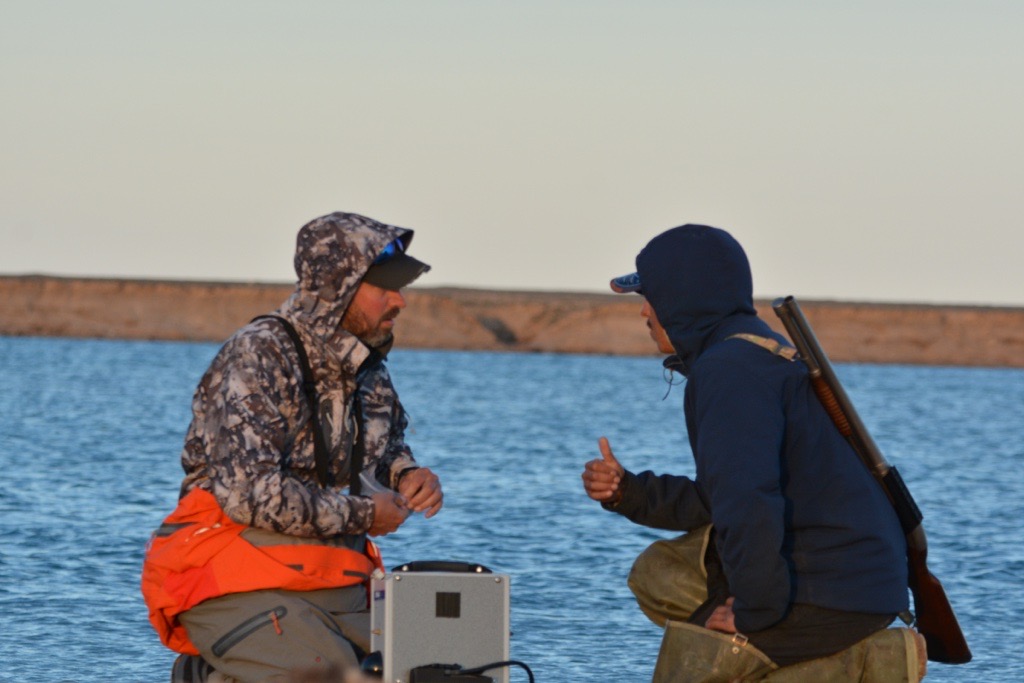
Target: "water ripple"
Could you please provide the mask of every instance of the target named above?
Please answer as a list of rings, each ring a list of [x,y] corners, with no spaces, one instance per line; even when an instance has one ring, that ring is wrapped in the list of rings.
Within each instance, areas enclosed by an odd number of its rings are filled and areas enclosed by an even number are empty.
[[[596,438],[605,434],[628,467],[693,474],[682,416],[682,387],[675,388],[666,399],[660,366],[652,359],[416,351],[397,351],[390,365],[413,420],[408,438],[420,458],[443,476],[446,509],[432,521],[416,517],[381,543],[388,566],[416,559],[458,559],[481,563],[512,576],[512,656],[528,663],[540,681],[649,681],[660,640],[660,631],[639,612],[624,582],[634,557],[649,543],[668,535],[634,526],[603,511],[583,495],[578,477],[583,462],[597,455]],[[0,411],[5,423],[0,440],[0,613],[5,614],[0,649],[0,681],[165,681],[174,655],[163,649],[149,626],[138,587],[143,548],[150,532],[174,505],[181,472],[178,459],[194,387],[217,345],[0,338]],[[1024,515],[1024,371],[851,365],[837,369],[877,442],[900,470],[925,513],[930,567],[945,585],[976,656],[968,667],[932,666],[927,681],[1024,680],[1019,616],[1024,610],[1024,545],[1019,521]],[[38,363],[40,358],[60,358],[60,364]]]

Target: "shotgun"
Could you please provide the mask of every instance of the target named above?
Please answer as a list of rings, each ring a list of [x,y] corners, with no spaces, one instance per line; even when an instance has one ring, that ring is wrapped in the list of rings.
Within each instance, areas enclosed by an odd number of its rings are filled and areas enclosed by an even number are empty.
[[[909,573],[908,582],[913,595],[916,614],[915,626],[927,643],[928,659],[941,663],[960,664],[969,662],[972,656],[951,605],[940,582],[927,568],[927,542],[922,522],[923,516],[895,467],[888,463],[866,429],[840,383],[798,304],[792,295],[774,300],[771,307],[782,322],[806,366],[814,391],[837,427],[884,490],[894,508],[906,537]]]

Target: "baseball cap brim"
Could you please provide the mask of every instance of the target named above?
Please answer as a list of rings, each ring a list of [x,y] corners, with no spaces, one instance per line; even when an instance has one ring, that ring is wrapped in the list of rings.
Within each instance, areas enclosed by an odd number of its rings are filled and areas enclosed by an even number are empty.
[[[404,253],[398,253],[384,263],[371,266],[363,277],[363,281],[388,290],[399,290],[409,285],[420,276],[430,270],[430,266]]]
[[[640,277],[638,273],[635,272],[630,274],[625,275],[615,278],[610,281],[610,286],[613,291],[617,293],[642,293],[642,287]]]

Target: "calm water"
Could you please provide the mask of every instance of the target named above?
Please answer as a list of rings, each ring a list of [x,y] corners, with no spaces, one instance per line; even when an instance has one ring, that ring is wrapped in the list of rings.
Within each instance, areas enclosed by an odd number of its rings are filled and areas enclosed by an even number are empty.
[[[416,518],[382,542],[386,565],[419,559],[459,559],[481,563],[512,576],[512,656],[529,664],[540,681],[649,681],[661,634],[637,609],[623,580],[635,555],[661,533],[642,529],[602,510],[583,495],[578,476],[583,462],[596,454],[596,437],[607,435],[627,468],[693,473],[681,416],[682,386],[668,396],[658,360],[571,356],[397,351],[390,362],[400,391],[414,419],[409,439],[420,460],[438,470],[446,487],[446,508],[433,521]],[[138,588],[141,556],[148,534],[173,507],[181,474],[178,457],[193,388],[218,346],[207,344],[0,338],[0,681],[167,681],[173,654],[163,649],[148,624]],[[1024,545],[1024,371],[878,366],[841,366],[838,372],[888,459],[898,465],[925,514],[932,571],[944,582],[974,652],[975,662],[961,668],[931,664],[930,681],[1023,681]],[[512,680],[526,680],[521,671],[513,669]]]

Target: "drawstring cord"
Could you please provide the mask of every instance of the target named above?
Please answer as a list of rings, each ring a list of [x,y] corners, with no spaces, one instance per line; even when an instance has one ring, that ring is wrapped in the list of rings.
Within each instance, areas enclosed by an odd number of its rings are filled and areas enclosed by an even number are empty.
[[[667,399],[673,387],[684,383],[685,379],[681,374],[678,381],[676,381],[675,369],[668,367],[663,367],[663,377],[668,386],[665,394],[662,399],[663,401]]]

